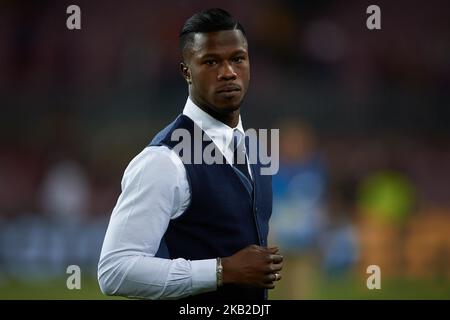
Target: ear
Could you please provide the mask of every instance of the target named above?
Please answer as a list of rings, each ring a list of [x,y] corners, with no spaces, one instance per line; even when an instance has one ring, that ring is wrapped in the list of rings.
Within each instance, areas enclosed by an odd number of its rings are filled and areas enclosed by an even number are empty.
[[[183,77],[188,83],[190,85],[192,83],[191,79],[191,75],[189,67],[183,62],[181,62],[180,65],[180,70]]]

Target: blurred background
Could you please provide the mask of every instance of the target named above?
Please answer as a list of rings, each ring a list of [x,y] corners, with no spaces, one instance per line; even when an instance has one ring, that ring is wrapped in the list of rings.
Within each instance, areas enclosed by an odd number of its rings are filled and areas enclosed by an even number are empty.
[[[280,170],[274,178],[274,208],[269,241],[279,246],[286,259],[283,280],[269,295],[274,299],[450,299],[450,82],[450,3],[446,1],[401,0],[397,1],[206,1],[0,1],[0,299],[103,299],[96,280],[97,262],[109,217],[119,195],[122,175],[129,161],[146,146],[154,135],[181,112],[187,97],[187,88],[179,72],[178,32],[186,19],[199,10],[217,6],[228,10],[240,20],[248,33],[253,79],[241,113],[245,128],[280,128]],[[66,29],[66,7],[76,3],[81,9],[81,30]],[[368,30],[366,9],[371,3],[381,7],[381,30]],[[68,290],[66,268],[72,264],[81,266],[81,290]],[[369,290],[366,285],[368,265],[378,265],[381,270],[381,290]]]

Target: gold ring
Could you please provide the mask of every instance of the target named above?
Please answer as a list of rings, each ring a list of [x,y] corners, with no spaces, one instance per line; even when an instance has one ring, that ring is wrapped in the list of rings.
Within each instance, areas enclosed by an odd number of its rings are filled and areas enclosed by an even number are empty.
[[[280,274],[278,273],[273,274],[275,275],[275,281],[278,281],[280,278]]]

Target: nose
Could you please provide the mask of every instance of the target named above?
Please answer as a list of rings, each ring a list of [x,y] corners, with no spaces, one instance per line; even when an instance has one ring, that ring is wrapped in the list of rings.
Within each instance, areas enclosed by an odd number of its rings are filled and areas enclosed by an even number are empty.
[[[224,62],[221,66],[218,71],[218,77],[217,77],[219,81],[222,80],[235,80],[237,77],[237,75],[233,68],[231,64],[227,62]]]

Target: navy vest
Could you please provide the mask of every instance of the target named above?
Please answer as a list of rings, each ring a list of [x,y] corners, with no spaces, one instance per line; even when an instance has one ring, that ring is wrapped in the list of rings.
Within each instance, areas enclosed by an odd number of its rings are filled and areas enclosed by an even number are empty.
[[[191,202],[186,211],[179,217],[170,221],[162,243],[168,249],[168,257],[172,259],[181,258],[192,260],[207,259],[230,256],[249,245],[255,244],[267,247],[268,225],[272,210],[272,186],[271,175],[260,175],[260,163],[250,165],[253,181],[249,182],[239,171],[230,165],[223,159],[223,164],[194,164],[194,139],[190,139],[192,155],[183,157],[183,150],[179,151],[179,155],[183,162],[186,170],[191,193]],[[197,295],[189,298],[206,300],[213,299],[221,300],[226,299],[247,299],[258,300],[267,298],[267,291],[260,289],[225,285],[216,291]],[[172,132],[176,129],[186,129],[194,138],[194,122],[188,117],[180,114],[173,122],[155,136],[149,146],[166,146],[171,150],[181,141],[171,141]],[[205,141],[201,140],[202,153],[212,141]],[[199,133],[206,135],[202,130],[197,127]],[[219,151],[215,149],[218,154],[223,157]],[[208,150],[216,147],[212,145]]]

